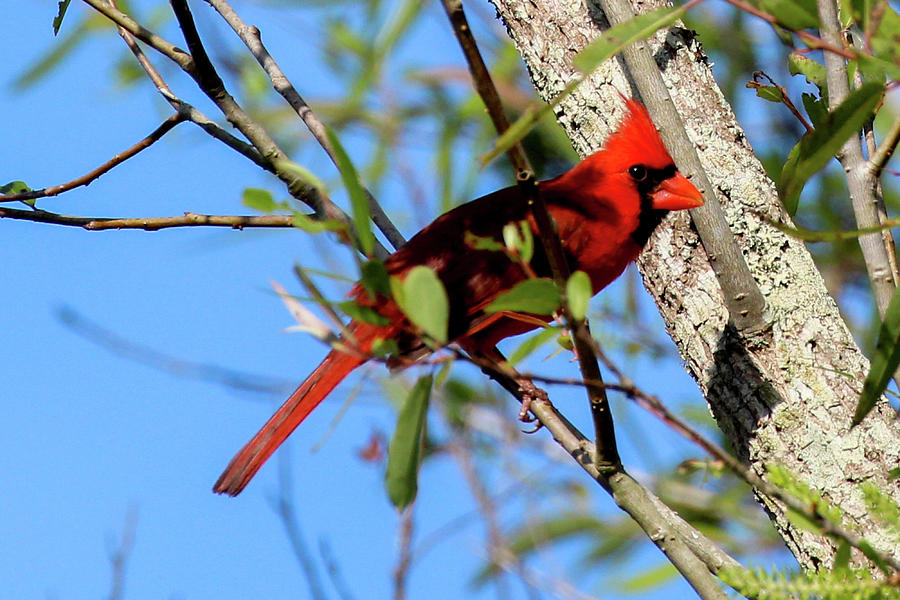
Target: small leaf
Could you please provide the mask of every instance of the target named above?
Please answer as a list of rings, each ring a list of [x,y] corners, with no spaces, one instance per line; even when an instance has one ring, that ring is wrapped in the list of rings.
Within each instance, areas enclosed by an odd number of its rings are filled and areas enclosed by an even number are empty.
[[[610,28],[576,55],[573,61],[574,66],[583,73],[589,73],[602,63],[624,49],[630,44],[648,37],[660,29],[669,25],[679,18],[685,11],[684,7],[663,7],[635,17]]]
[[[411,269],[400,285],[401,293],[399,299],[394,293],[395,299],[411,322],[422,330],[433,339],[442,344],[447,343],[449,312],[449,302],[444,286],[433,270],[428,267],[420,265]],[[391,278],[392,290],[394,289],[397,278]]]
[[[361,269],[361,277],[360,282],[373,300],[380,296],[387,298],[391,297],[391,290],[388,273],[383,262],[379,260],[371,260],[362,264]]]
[[[30,187],[25,182],[18,180],[7,183],[7,184],[0,186],[0,195],[12,195],[32,191]]]
[[[849,568],[849,563],[851,555],[851,546],[845,541],[841,541],[836,551],[834,559],[833,568],[834,571],[847,571]]]
[[[417,492],[417,477],[419,469],[423,436],[433,376],[428,375],[419,378],[413,387],[399,412],[396,428],[389,445],[385,484],[389,499],[398,510],[402,510],[414,500]]]
[[[352,210],[353,219],[361,249],[366,256],[371,256],[373,252],[375,241],[370,225],[371,214],[367,195],[363,189],[357,172],[345,150],[332,130],[326,128],[327,137],[333,148],[339,171],[350,198]]]
[[[272,194],[267,190],[255,188],[246,188],[243,193],[242,198],[242,202],[245,206],[263,213],[270,213],[277,209],[277,205]]]
[[[508,361],[511,366],[516,365],[530,355],[547,342],[555,337],[561,330],[561,328],[555,327],[546,327],[534,335],[528,337],[510,356]]]
[[[298,163],[288,160],[280,160],[273,163],[276,169],[290,172],[297,176],[306,185],[313,188],[321,194],[325,194],[326,188],[323,182],[310,171]]]
[[[506,248],[511,252],[515,252],[524,263],[530,263],[534,250],[534,240],[532,231],[526,220],[515,223],[508,223],[503,227],[502,234]]]
[[[789,55],[789,72],[793,75],[801,74],[806,78],[807,82],[816,86],[820,91],[823,97],[827,97],[827,84],[825,68],[823,65],[808,57],[797,53],[793,53]]]
[[[809,117],[814,127],[819,127],[828,117],[828,112],[826,103],[824,99],[817,98],[811,94],[807,93],[802,93],[801,99]]]
[[[390,320],[386,317],[382,315],[372,308],[367,306],[361,306],[354,300],[347,300],[336,304],[339,309],[354,320],[377,325],[386,325],[390,324]]]
[[[871,561],[886,575],[892,575],[893,571],[886,563],[880,554],[865,540],[861,540],[858,546],[859,550]]]
[[[67,10],[69,6],[71,0],[62,0],[58,2],[58,11],[56,17],[53,19],[52,23],[54,35],[58,34]]]
[[[750,81],[746,83],[746,87],[755,90],[757,96],[765,100],[776,103],[781,103],[784,99],[784,95],[779,87],[763,85],[755,81]]]
[[[787,161],[783,168],[779,189],[783,203],[792,215],[791,208],[795,210],[801,192],[807,180],[826,165],[839,150],[846,140],[859,131],[865,122],[872,118],[875,107],[881,99],[884,89],[881,84],[869,82],[854,91],[811,133],[806,134],[791,151]]]
[[[819,23],[817,7],[815,0],[792,0],[788,1],[778,0],[762,0],[762,8],[775,17],[779,24],[790,30],[798,31],[809,28],[817,28]]]
[[[476,235],[466,230],[464,237],[464,243],[469,247],[476,250],[499,251],[503,251],[505,246],[492,237],[482,236]]]
[[[572,273],[566,285],[566,294],[570,311],[576,320],[584,319],[587,312],[590,299],[593,295],[592,285],[589,276],[584,272],[579,270]]]
[[[878,399],[883,393],[900,363],[900,287],[894,293],[883,320],[879,332],[875,350],[872,358],[869,372],[866,377],[853,420],[854,425],[859,424],[872,409]]]
[[[319,233],[325,231],[333,231],[338,232],[347,230],[346,224],[334,219],[319,220],[305,214],[298,212],[294,212],[292,219],[292,226],[308,233]],[[290,210],[288,206],[283,207]],[[281,208],[281,206],[276,206],[276,208]]]
[[[486,307],[485,311],[489,313],[508,311],[520,312],[541,315],[551,315],[560,307],[561,299],[558,289],[552,280],[545,278],[537,278],[535,279],[528,279],[519,283],[513,288],[501,294]]]
[[[630,578],[618,585],[621,590],[632,594],[649,590],[660,586],[672,580],[678,573],[677,569],[669,562],[663,562],[663,563],[645,570]]]

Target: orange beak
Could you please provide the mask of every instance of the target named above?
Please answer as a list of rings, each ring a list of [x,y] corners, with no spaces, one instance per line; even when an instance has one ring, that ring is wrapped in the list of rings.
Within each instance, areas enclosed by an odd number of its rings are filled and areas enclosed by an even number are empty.
[[[678,210],[695,208],[703,205],[702,195],[690,181],[677,171],[674,176],[663,180],[658,187],[651,195],[653,209],[671,210]]]

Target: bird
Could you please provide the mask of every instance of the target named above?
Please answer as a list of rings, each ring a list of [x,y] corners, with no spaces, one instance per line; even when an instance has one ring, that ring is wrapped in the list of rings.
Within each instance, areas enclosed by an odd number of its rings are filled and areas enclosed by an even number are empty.
[[[702,194],[676,167],[644,105],[633,99],[625,99],[624,117],[600,150],[557,177],[537,183],[537,189],[555,223],[569,268],[588,274],[594,295],[615,280],[637,256],[668,212],[702,206]],[[401,279],[420,264],[431,268],[443,284],[449,300],[448,339],[472,354],[489,354],[500,340],[529,331],[549,320],[549,316],[485,311],[486,305],[530,276],[551,277],[551,267],[540,243],[536,244],[529,271],[506,253],[465,242],[473,236],[501,240],[506,224],[527,222],[535,237],[539,235],[530,204],[521,188],[514,185],[461,205],[438,217],[383,262],[388,275]],[[371,358],[375,346],[385,339],[395,342],[396,360],[407,365],[432,351],[386,290],[375,293],[359,282],[349,296],[382,316],[378,323],[353,319],[343,331],[343,344],[336,346],[231,461],[216,482],[212,491],[236,497],[278,447],[348,374]]]

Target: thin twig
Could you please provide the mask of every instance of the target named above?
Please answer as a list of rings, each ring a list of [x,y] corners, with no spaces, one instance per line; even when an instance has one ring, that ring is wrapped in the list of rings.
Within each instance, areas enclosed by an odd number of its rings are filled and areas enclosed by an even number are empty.
[[[251,216],[233,215],[210,215],[187,212],[182,216],[140,218],[116,218],[71,216],[37,209],[33,210],[13,209],[0,207],[0,218],[6,218],[36,222],[78,227],[92,231],[130,229],[153,231],[177,227],[196,227],[200,226],[217,227],[229,227],[234,229],[255,228],[293,228],[294,217],[289,215],[255,215]]]
[[[783,24],[779,24],[775,16],[762,10],[751,4],[742,0],[725,0],[731,5],[747,13],[757,17],[772,25],[777,25],[788,30],[797,35],[812,49],[825,50],[843,57],[850,60],[857,58],[857,54],[830,40],[823,39],[803,30],[795,30],[786,28]]]
[[[521,144],[517,142],[506,152],[516,172],[517,180],[525,198],[532,207],[540,238],[557,285],[563,293],[570,273],[560,239],[534,177],[533,170]],[[469,26],[460,0],[441,0],[468,64],[476,88],[499,135],[503,134],[509,127],[509,122],[503,109],[501,100]],[[596,444],[600,464],[616,470],[620,465],[612,416],[604,388],[588,388],[590,404],[595,426]],[[600,381],[601,373],[589,341],[590,335],[585,320],[573,320],[563,302],[564,321],[574,333],[573,338],[580,367],[584,378]]]
[[[101,0],[82,0],[118,25],[172,60],[197,82],[203,92],[212,100],[225,116],[252,144],[275,170],[275,174],[286,186],[293,197],[311,206],[319,217],[336,219],[352,227],[351,219],[322,192],[297,174],[290,166],[294,164],[263,127],[248,115],[222,85],[213,85],[221,80],[215,72],[201,72],[192,56],[139,24],[124,13]],[[182,4],[175,17],[190,22],[183,25],[188,31],[194,29],[192,19],[182,0],[173,0],[173,5]],[[389,252],[376,240],[375,255],[380,258],[386,257]],[[213,67],[209,61],[201,66],[207,69]]]
[[[315,600],[326,600],[327,596],[324,591],[319,574],[302,532],[295,508],[292,490],[292,471],[289,451],[285,447],[279,454],[279,484],[277,497],[270,499],[271,506],[279,516],[295,556],[304,574],[310,595]]]
[[[119,543],[115,549],[110,552],[110,560],[112,568],[111,588],[108,598],[110,600],[121,600],[124,594],[125,578],[125,572],[128,560],[134,547],[137,523],[137,511],[132,507],[127,514],[121,537]]]
[[[412,552],[411,554],[414,526],[414,518],[415,500],[400,513],[398,549],[397,562],[393,571],[394,600],[405,600],[407,596],[406,592],[410,571]]]
[[[884,168],[894,153],[900,140],[900,113],[895,118],[889,130],[878,148],[870,157],[868,166],[872,171],[875,177],[879,177]]]
[[[142,68],[166,101],[189,120],[198,126],[211,136],[227,145],[266,170],[273,171],[273,166],[251,145],[228,132],[200,111],[174,94],[166,82],[140,47],[131,33],[121,26],[117,26],[118,32],[139,63]],[[115,0],[110,0],[112,6],[116,8]]]
[[[260,30],[256,27],[247,25],[225,0],[206,0],[210,5],[221,15],[245,44],[269,77],[275,90],[285,99],[307,126],[310,132],[325,151],[334,164],[338,165],[337,156],[326,132],[326,127],[301,96],[262,43]],[[368,189],[363,186],[370,208],[372,220],[393,246],[397,249],[405,243],[405,239],[392,222]]]
[[[146,137],[126,150],[115,155],[109,160],[90,172],[69,182],[41,189],[7,195],[0,195],[0,202],[33,200],[39,198],[55,196],[81,186],[87,186],[104,174],[149,147],[186,119],[185,115],[178,113],[171,116]]]
[[[863,155],[861,137],[853,134],[842,146],[837,157],[844,169],[857,228],[862,229],[879,225],[880,221],[875,194],[877,178]],[[858,240],[863,256],[879,315],[883,319],[893,296],[896,285],[886,247],[880,233],[860,235]],[[849,95],[848,67],[843,55],[827,51],[823,56],[828,87],[829,110],[835,110]],[[820,35],[828,44],[842,45],[841,26],[835,0],[817,0],[817,7],[820,24]]]

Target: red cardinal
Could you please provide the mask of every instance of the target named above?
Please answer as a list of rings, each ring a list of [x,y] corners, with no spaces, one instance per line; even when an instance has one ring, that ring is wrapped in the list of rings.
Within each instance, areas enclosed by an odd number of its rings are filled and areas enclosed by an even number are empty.
[[[570,268],[588,273],[595,294],[620,275],[630,261],[635,260],[651,233],[669,211],[693,208],[702,205],[702,195],[677,169],[643,105],[628,99],[626,117],[602,150],[588,157],[566,173],[537,186],[557,226]],[[455,208],[431,223],[385,261],[388,274],[401,277],[417,264],[431,266],[446,287],[450,306],[448,338],[472,353],[487,353],[502,339],[531,330],[547,317],[506,313],[486,314],[483,307],[528,276],[502,252],[474,249],[464,242],[467,233],[501,240],[504,225],[527,220],[538,236],[531,210],[518,187],[509,187]],[[376,339],[392,339],[397,342],[401,355],[422,356],[423,346],[394,300],[380,296],[374,301],[359,283],[350,293],[360,304],[370,306],[390,320],[390,326],[354,321],[348,325],[357,352],[350,353],[334,349],[249,442],[233,458],[212,489],[218,493],[238,495],[275,450],[311,412],[351,371],[366,361]],[[539,276],[550,276],[549,264],[540,244],[536,244],[531,266]]]

